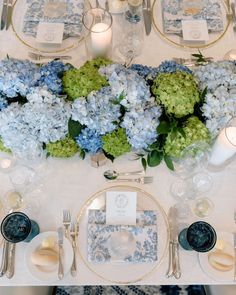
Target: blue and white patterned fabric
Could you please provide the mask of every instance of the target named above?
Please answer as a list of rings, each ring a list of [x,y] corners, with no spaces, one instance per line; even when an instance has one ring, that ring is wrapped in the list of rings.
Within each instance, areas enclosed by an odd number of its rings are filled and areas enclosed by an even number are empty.
[[[51,22],[64,23],[64,38],[69,37],[80,37],[82,30],[82,15],[84,11],[84,0],[55,0],[57,1],[49,0],[27,0],[27,8],[26,12],[24,16],[24,21],[23,32],[29,35],[36,36],[38,26],[39,22]]]
[[[182,0],[162,0],[163,19],[164,31],[165,33],[180,34],[182,30],[182,26],[181,21],[184,20],[206,20],[209,31],[214,32],[223,30],[223,24],[221,8],[220,4],[220,0],[200,0],[196,1]]]
[[[170,286],[141,286],[131,285],[129,286],[61,286],[56,288],[54,295],[206,295],[205,290],[204,292],[204,287],[200,285],[184,286],[168,285]]]
[[[155,211],[137,211],[137,216],[136,225],[107,225],[105,222],[105,211],[99,210],[90,210],[88,218],[88,261],[95,263],[118,262],[143,263],[150,263],[158,260],[157,253],[158,240],[157,235],[157,217]]]

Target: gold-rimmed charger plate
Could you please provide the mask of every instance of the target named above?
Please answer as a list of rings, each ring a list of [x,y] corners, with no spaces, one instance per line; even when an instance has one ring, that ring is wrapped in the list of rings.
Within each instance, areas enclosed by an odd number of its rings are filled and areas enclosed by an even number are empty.
[[[182,37],[176,34],[166,34],[164,31],[163,25],[162,2],[164,0],[154,0],[152,7],[152,12],[153,24],[158,33],[160,34],[161,38],[168,42],[170,44],[178,47],[185,48],[198,48],[196,49],[206,48],[212,45],[213,45],[223,38],[227,31],[231,20],[230,13],[229,5],[227,1],[221,0],[220,1],[221,8],[223,21],[223,30],[219,32],[210,32],[209,35],[209,40],[203,43],[201,42],[190,42],[184,41]]]
[[[125,185],[117,185],[106,188],[92,195],[83,206],[78,216],[78,220],[80,229],[79,233],[78,242],[79,253],[83,261],[89,270],[95,274],[100,278],[112,283],[119,284],[131,284],[142,280],[149,275],[160,265],[167,253],[169,238],[169,226],[165,212],[155,197],[139,188]],[[158,260],[152,263],[115,263],[109,262],[102,264],[93,263],[88,261],[87,256],[87,237],[88,217],[88,213],[90,209],[104,210],[106,202],[106,193],[110,191],[127,192],[137,192],[137,206],[138,210],[155,210],[157,213],[157,229],[158,239],[157,254]]]
[[[40,43],[36,42],[36,38],[27,34],[23,33],[24,17],[27,10],[27,0],[16,0],[14,3],[13,8],[11,22],[13,30],[15,34],[19,41],[32,50],[43,53],[61,53],[66,52],[75,48],[84,40],[85,34],[85,30],[83,27],[80,37],[70,37],[63,39],[62,44],[50,44]],[[89,0],[84,0],[84,12],[91,8],[91,4],[90,4]]]

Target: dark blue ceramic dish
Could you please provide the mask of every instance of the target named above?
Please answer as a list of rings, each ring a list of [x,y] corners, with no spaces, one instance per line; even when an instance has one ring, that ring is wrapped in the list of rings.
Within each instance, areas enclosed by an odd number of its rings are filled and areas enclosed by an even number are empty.
[[[217,236],[215,231],[213,227],[209,224],[206,222],[202,221],[198,221],[192,224],[191,224],[187,230],[186,237],[189,244],[192,249],[198,252],[207,252],[211,250],[215,245],[217,240]]]

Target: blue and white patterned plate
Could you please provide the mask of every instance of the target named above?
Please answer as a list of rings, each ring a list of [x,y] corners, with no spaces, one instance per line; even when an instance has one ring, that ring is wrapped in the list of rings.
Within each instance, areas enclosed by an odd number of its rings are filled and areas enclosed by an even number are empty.
[[[116,262],[123,262],[140,263],[153,262],[157,260],[157,226],[156,221],[157,219],[155,211],[141,211],[137,212],[137,225],[105,225],[104,220],[105,212],[100,210],[90,210],[88,220],[88,260],[95,263]]]
[[[206,20],[207,22],[208,30],[212,32],[218,32],[223,30],[223,21],[221,7],[219,0],[200,0],[196,1],[176,0],[162,0],[163,18],[164,33],[174,33],[178,34],[182,32],[182,27],[181,20]]]
[[[64,23],[64,37],[77,37],[81,35],[82,29],[82,15],[84,11],[84,0],[66,0],[62,1],[38,0],[27,0],[27,8],[26,12],[24,16],[24,21],[23,32],[29,35],[36,36],[38,24],[41,22]]]

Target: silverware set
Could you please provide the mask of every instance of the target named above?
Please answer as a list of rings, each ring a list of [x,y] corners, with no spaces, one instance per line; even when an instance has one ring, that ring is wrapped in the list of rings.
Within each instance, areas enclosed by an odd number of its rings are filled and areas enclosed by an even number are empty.
[[[146,171],[142,170],[127,172],[118,172],[114,170],[108,170],[103,173],[103,174],[107,181],[112,182],[135,182],[141,184],[149,184],[153,182],[153,177],[151,176],[141,176],[145,174],[145,172]],[[141,177],[135,178],[122,178],[124,176],[136,176],[136,175]],[[120,177],[121,176],[121,179]]]
[[[65,232],[65,236],[71,243],[73,250],[73,260],[71,268],[71,274],[72,276],[76,276],[77,274],[77,264],[76,260],[77,252],[77,242],[79,231],[79,226],[77,222],[73,222],[72,223],[70,210],[63,210],[63,224]]]
[[[1,19],[1,30],[8,30],[9,26],[10,28],[11,20],[13,5],[13,0],[4,0],[3,5]]]
[[[197,62],[195,58],[179,58],[173,57],[172,60],[179,64],[191,67],[192,66],[197,66]],[[207,63],[213,62],[213,57],[204,57],[204,59],[206,60],[206,64]]]
[[[72,58],[71,56],[63,55],[45,55],[32,52],[29,52],[28,55],[31,59],[38,61],[48,59],[56,59],[67,60],[71,60]]]

